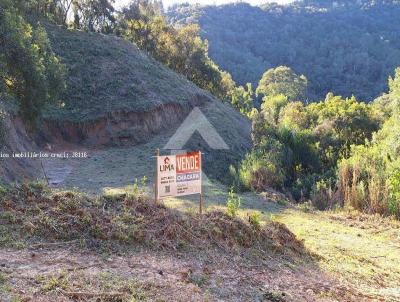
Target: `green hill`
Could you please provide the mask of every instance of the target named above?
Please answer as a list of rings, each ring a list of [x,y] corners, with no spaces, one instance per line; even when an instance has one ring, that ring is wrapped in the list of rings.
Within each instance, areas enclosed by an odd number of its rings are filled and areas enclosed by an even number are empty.
[[[164,154],[170,151],[162,149],[194,107],[198,107],[228,145],[229,150],[214,150],[196,132],[183,148],[187,150],[203,150],[206,154],[204,159],[208,175],[221,178],[225,177],[229,166],[242,158],[251,145],[250,133],[251,129],[250,121],[230,106],[221,102],[210,94],[140,51],[135,45],[115,36],[64,29],[53,24],[45,23],[46,28],[53,50],[67,69],[67,88],[59,103],[50,105],[45,109],[42,123],[34,144],[28,143],[26,137],[19,136],[21,125],[13,125],[19,129],[13,137],[14,141],[26,141],[24,149],[34,149],[36,144],[42,149],[48,145],[54,150],[75,150],[84,148],[92,152],[98,149],[116,148],[138,146],[131,152],[125,152],[123,157],[129,160],[141,153],[145,143],[152,142],[153,150],[143,151],[152,153],[158,147]],[[152,161],[149,153],[147,161],[140,160],[148,176],[153,173],[147,167]],[[19,148],[16,142],[8,147],[14,151]],[[6,179],[19,179],[8,173]],[[116,159],[105,157],[107,161]],[[107,163],[96,163],[102,165]]]
[[[309,100],[323,99],[329,91],[348,97],[353,95],[364,100],[371,100],[387,89],[387,78],[400,63],[400,41],[399,37],[400,21],[400,8],[399,1],[330,1],[314,1],[302,0],[288,5],[266,4],[260,7],[254,7],[244,3],[215,6],[197,6],[183,5],[174,7],[167,13],[171,22],[176,24],[199,23],[202,31],[202,37],[208,40],[210,57],[223,69],[231,73],[234,80],[240,84],[250,82],[256,85],[266,69],[284,65],[291,67],[299,74],[303,74],[309,79]]]
[[[197,98],[212,99],[211,95],[206,93],[190,82],[140,51],[135,45],[115,36],[78,31],[66,30],[56,25],[46,24],[46,28],[54,51],[68,69],[67,89],[62,98],[65,104],[64,108],[56,107],[50,108],[46,113],[46,118],[75,121],[90,120],[105,116],[110,112],[148,111],[164,104],[176,104],[185,105],[193,103]]]

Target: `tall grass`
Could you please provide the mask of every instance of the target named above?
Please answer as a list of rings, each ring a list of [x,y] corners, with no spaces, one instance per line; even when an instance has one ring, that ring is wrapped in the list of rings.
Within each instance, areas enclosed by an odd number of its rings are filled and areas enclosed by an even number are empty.
[[[387,177],[383,171],[374,167],[374,162],[369,162],[369,167],[360,165],[360,162],[351,163],[348,161],[344,161],[339,168],[339,173],[338,192],[341,196],[345,207],[349,207],[369,213],[378,213],[384,215],[392,215],[400,217],[399,205],[400,199],[390,198],[390,195],[393,194],[394,190],[398,190],[398,187],[395,188],[390,186],[390,178]]]

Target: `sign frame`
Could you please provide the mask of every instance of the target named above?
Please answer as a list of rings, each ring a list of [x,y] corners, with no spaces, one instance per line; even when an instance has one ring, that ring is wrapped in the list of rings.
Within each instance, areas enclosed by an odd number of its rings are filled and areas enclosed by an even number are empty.
[[[202,155],[201,151],[188,152],[179,154],[172,155],[160,156],[160,151],[158,148],[155,153],[156,160],[154,184],[154,200],[157,202],[163,198],[176,197],[199,194],[199,211],[201,215],[203,211],[203,197],[202,174]],[[164,184],[165,191],[169,193],[162,195],[160,189],[161,184]]]

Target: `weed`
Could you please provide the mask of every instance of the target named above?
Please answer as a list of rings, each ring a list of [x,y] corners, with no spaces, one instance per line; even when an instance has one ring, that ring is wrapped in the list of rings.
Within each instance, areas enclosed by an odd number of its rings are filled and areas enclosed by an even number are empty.
[[[249,217],[249,221],[250,225],[257,229],[259,229],[261,225],[261,217],[260,213],[256,212],[252,214]]]
[[[65,271],[62,271],[59,276],[51,276],[47,281],[42,287],[42,290],[46,292],[58,289],[64,289],[64,290],[68,287],[69,281],[67,277],[67,275]]]
[[[190,282],[191,282],[201,288],[202,287],[206,284],[208,280],[206,276],[203,274],[197,273],[193,273],[191,274],[190,275]]]
[[[14,212],[8,211],[3,211],[5,212],[0,212],[0,220],[4,220],[7,223],[13,224],[17,222],[17,217]]]
[[[227,212],[230,217],[235,217],[240,207],[241,203],[241,199],[236,192],[235,192],[233,187],[231,187],[229,193],[227,203],[226,202],[227,208]]]
[[[306,213],[311,212],[315,209],[314,208],[311,201],[309,201],[298,205],[298,207],[301,211]]]
[[[279,205],[286,206],[289,204],[288,200],[284,199],[278,199],[277,202]]]
[[[0,286],[4,285],[6,282],[8,278],[2,273],[0,271]]]
[[[5,196],[7,192],[7,188],[1,185],[1,182],[0,184],[0,198],[4,197]]]
[[[143,176],[140,180],[139,182],[137,178],[136,177],[132,188],[132,189],[127,191],[129,197],[138,199],[143,198],[145,197],[146,193],[147,181],[147,177],[145,176]]]

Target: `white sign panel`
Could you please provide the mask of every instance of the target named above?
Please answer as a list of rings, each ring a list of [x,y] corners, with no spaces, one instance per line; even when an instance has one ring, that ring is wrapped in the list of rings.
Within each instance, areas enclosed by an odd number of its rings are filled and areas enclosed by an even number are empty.
[[[181,196],[202,193],[201,178],[201,152],[189,152],[191,153],[163,156],[157,156],[157,180],[158,192],[157,197],[158,199],[166,197],[177,196]]]

